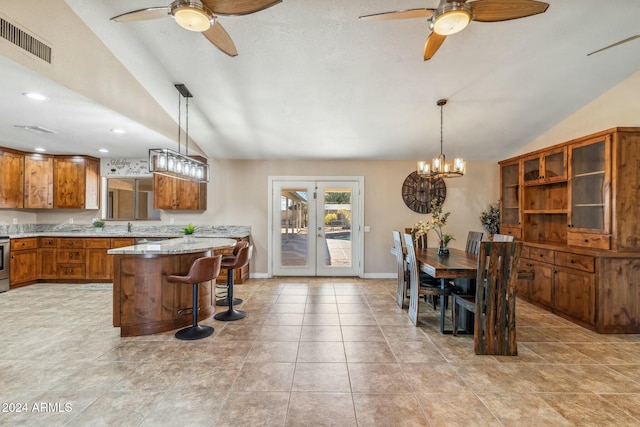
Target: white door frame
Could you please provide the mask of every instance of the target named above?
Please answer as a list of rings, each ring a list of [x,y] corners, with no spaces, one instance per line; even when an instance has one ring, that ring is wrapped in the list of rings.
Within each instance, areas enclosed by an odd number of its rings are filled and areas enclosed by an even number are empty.
[[[276,220],[273,215],[274,207],[274,203],[280,204],[280,194],[277,195],[273,194],[274,182],[317,181],[343,181],[358,182],[359,194],[355,194],[353,198],[352,204],[357,204],[358,230],[352,230],[352,233],[357,234],[357,242],[356,247],[353,252],[358,257],[352,261],[357,264],[356,269],[358,277],[364,277],[364,180],[364,176],[268,176],[268,250],[267,271],[268,277],[273,277],[273,266],[274,258],[272,253],[274,239],[273,235],[274,225],[273,221]]]

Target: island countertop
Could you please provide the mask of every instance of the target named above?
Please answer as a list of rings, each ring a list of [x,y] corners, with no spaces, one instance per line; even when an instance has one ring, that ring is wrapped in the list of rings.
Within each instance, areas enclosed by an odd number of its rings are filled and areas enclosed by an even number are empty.
[[[205,251],[231,247],[235,245],[236,240],[227,238],[194,238],[188,241],[183,238],[174,238],[171,239],[136,245],[117,248],[113,249],[109,249],[107,253],[113,255],[128,255],[149,254],[166,255],[195,253]]]

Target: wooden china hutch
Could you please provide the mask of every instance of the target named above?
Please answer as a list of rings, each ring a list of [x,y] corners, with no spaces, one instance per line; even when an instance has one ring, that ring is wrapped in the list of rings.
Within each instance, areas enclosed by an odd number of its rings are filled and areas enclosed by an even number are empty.
[[[601,333],[640,333],[640,128],[620,128],[607,130],[499,162],[501,182],[501,233],[513,235],[524,243],[520,267],[534,271],[534,279],[518,281],[518,296],[570,320]]]

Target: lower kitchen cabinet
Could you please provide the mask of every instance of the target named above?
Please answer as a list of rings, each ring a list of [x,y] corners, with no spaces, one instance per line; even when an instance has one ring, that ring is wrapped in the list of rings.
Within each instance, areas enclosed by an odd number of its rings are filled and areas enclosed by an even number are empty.
[[[556,267],[555,273],[556,291],[556,302],[555,306],[556,310],[591,325],[595,325],[595,275],[591,273],[587,273],[573,270],[561,267]]]
[[[10,244],[11,253],[10,262],[10,286],[15,287],[34,282],[38,279],[37,261],[38,261],[38,238],[22,238],[20,239],[11,239]]]
[[[96,280],[108,280],[112,279],[113,271],[113,264],[112,259],[107,253],[107,252],[111,245],[111,239],[105,238],[96,238],[94,239],[87,239],[85,243],[86,251],[86,275],[87,279]]]

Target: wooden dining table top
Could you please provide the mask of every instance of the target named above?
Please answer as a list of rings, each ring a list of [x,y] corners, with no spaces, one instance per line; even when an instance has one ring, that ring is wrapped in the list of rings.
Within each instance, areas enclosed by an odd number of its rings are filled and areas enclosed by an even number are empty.
[[[438,248],[426,248],[428,249],[415,248],[416,258],[420,267],[420,270],[435,278],[445,278],[449,279],[460,278],[475,278],[477,273],[477,255],[462,250],[450,248],[448,256],[438,256]]]

